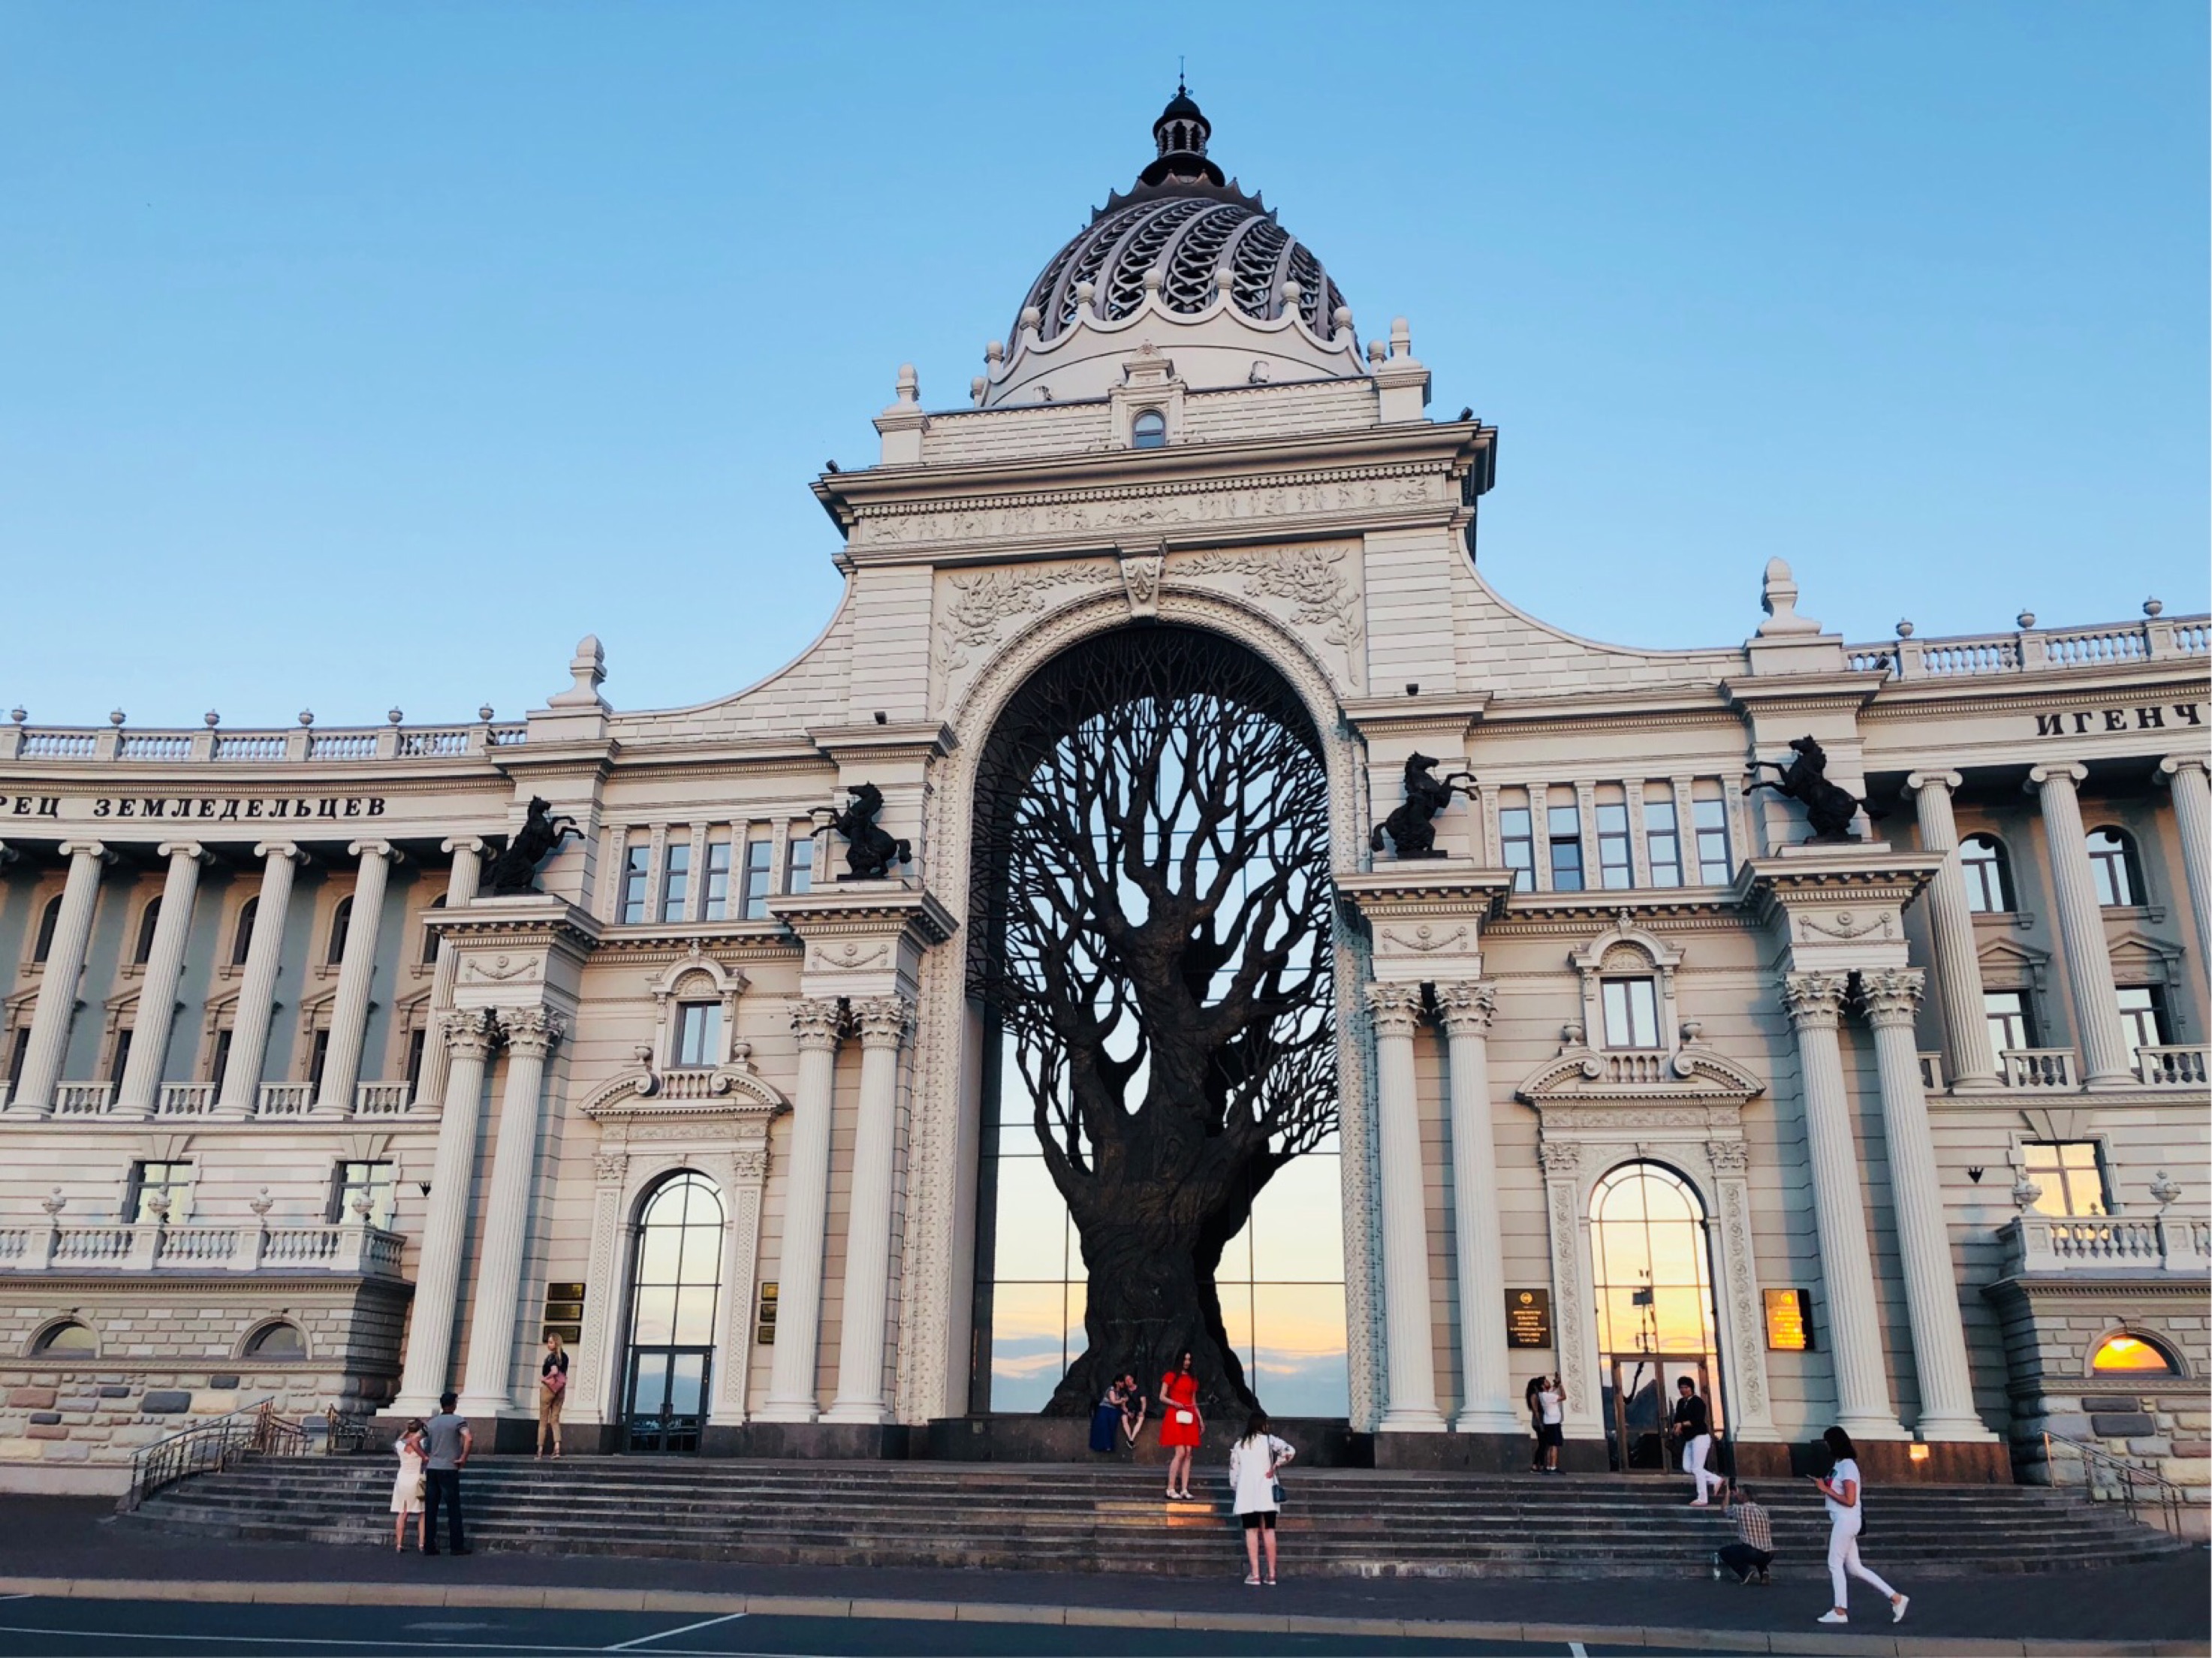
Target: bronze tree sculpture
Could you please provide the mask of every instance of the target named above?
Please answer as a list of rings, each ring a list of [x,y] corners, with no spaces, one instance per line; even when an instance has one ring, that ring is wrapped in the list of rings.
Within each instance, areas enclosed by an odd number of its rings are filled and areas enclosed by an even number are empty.
[[[1312,720],[1279,676],[1249,650],[1196,629],[1149,628],[1106,635],[1071,648],[1040,669],[1000,721],[980,764],[971,986],[1012,1051],[1045,1164],[1075,1220],[1087,1272],[1086,1349],[1060,1380],[1047,1412],[1083,1416],[1124,1370],[1154,1377],[1188,1349],[1205,1399],[1224,1408],[1255,1400],[1224,1329],[1214,1272],[1271,1176],[1333,1133],[1337,1119],[1328,783]]]

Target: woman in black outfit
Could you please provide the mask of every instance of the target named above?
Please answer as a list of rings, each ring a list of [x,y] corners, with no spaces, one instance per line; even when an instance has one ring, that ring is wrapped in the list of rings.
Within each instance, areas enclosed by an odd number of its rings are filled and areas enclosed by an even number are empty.
[[[1544,1447],[1542,1413],[1539,1396],[1544,1387],[1546,1378],[1540,1376],[1530,1379],[1524,1391],[1524,1402],[1528,1412],[1532,1434],[1532,1452],[1531,1472],[1541,1472],[1544,1467]]]

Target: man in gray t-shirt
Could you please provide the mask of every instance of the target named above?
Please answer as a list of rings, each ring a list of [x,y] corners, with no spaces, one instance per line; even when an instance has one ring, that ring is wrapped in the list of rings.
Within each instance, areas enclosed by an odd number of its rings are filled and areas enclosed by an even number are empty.
[[[426,1514],[422,1552],[435,1555],[439,1512],[442,1504],[447,1514],[447,1535],[450,1552],[458,1555],[471,1552],[465,1544],[460,1492],[460,1472],[471,1453],[472,1436],[467,1421],[454,1413],[457,1396],[450,1391],[441,1396],[440,1411],[424,1424],[427,1455],[425,1462]]]

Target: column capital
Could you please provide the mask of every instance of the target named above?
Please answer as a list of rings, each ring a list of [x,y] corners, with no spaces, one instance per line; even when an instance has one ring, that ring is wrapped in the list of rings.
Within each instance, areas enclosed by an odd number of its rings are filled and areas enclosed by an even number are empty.
[[[483,1010],[452,1011],[442,1017],[440,1031],[450,1054],[455,1056],[488,1057],[498,1041],[498,1033]]]
[[[75,840],[60,842],[57,848],[60,855],[66,857],[88,856],[104,865],[112,865],[118,859],[101,841],[88,840]]]
[[[1375,1027],[1378,1035],[1410,1036],[1417,1028],[1422,1008],[1421,987],[1416,984],[1386,982],[1368,984],[1364,993]]]
[[[2212,774],[2212,764],[2203,754],[2185,753],[2166,756],[2160,762],[2155,775],[2161,780],[2168,782],[2178,774],[2185,769],[2193,769],[2201,774]]]
[[[481,854],[485,848],[486,843],[481,836],[454,836],[441,841],[440,850],[449,855],[465,853]]]
[[[206,867],[215,862],[214,855],[200,842],[187,841],[161,842],[156,849],[159,855],[172,859],[182,858]]]
[[[1917,794],[1926,791],[1941,789],[1946,795],[1954,793],[1963,786],[1963,775],[1956,770],[1931,770],[1910,773],[1905,780],[1905,786],[1906,792]]]
[[[1491,1028],[1496,1005],[1495,984],[1486,981],[1464,981],[1437,984],[1436,990],[1443,1023],[1449,1035],[1486,1035]]]
[[[501,1010],[500,1017],[511,1054],[544,1057],[566,1035],[566,1021],[556,1012],[542,1005],[532,1005]]]
[[[1784,981],[1784,1005],[1794,1026],[1800,1029],[1835,1029],[1839,1022],[1841,1006],[1849,985],[1846,974],[1810,972],[1786,974]]]
[[[296,865],[304,865],[310,860],[309,855],[295,843],[289,841],[272,841],[257,843],[253,848],[254,855],[267,859],[281,858],[290,860]]]
[[[888,1048],[895,1050],[903,1045],[911,1026],[914,1009],[903,997],[892,995],[854,999],[851,1005],[854,1020],[860,1031],[864,1048]]]
[[[1860,974],[1860,1001],[1870,1024],[1877,1029],[1890,1026],[1912,1027],[1924,989],[1926,974],[1919,969],[1889,969]]]
[[[834,1051],[841,1036],[842,1021],[840,1003],[834,998],[797,999],[791,1004],[791,1024],[802,1050]]]
[[[2074,786],[2086,780],[2087,774],[2087,767],[2083,763],[2062,762],[2034,766],[2029,770],[2024,791],[2033,793],[2045,784],[2064,780],[2070,793]]]
[[[393,864],[404,860],[404,854],[388,841],[381,840],[362,840],[349,843],[347,849],[349,855],[365,860],[371,858],[382,858]]]

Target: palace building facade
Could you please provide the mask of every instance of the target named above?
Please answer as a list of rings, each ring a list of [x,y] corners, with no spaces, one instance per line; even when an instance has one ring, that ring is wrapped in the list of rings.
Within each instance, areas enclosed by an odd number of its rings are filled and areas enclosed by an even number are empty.
[[[600,1451],[957,1455],[1041,1406],[1085,1339],[1083,1254],[974,987],[978,766],[1026,683],[1071,648],[1127,629],[1178,630],[1235,644],[1278,675],[1318,735],[1334,890],[1335,1128],[1263,1190],[1217,1272],[1227,1339],[1277,1414],[1337,1419],[1382,1463],[1504,1467],[1526,1454],[1525,1381],[1563,1377],[1571,1464],[1647,1467],[1677,1376],[1706,1392],[1748,1471],[1840,1422],[1887,1477],[2083,1479],[2082,1444],[2202,1489],[2208,1482],[2208,959],[2212,954],[2208,618],[2167,616],[1851,645],[1809,618],[1778,559],[1738,644],[1662,652],[1596,644],[1514,610],[1474,559],[1499,434],[1476,419],[1435,420],[1405,322],[1365,346],[1321,263],[1209,160],[1204,115],[1181,94],[1156,125],[1157,158],[1044,268],[962,408],[927,408],[908,369],[877,419],[881,463],[813,481],[844,537],[842,603],[799,659],[741,692],[686,709],[615,712],[598,641],[582,641],[564,687],[521,721],[256,731],[10,725],[0,729],[0,1489],[118,1490],[138,1448],[266,1397],[289,1415],[426,1412],[447,1386],[502,1446],[527,1443],[543,1333],[568,1337],[571,1441]],[[1419,754],[1455,777],[1426,858],[1382,832]],[[907,859],[860,879],[826,815],[867,785]],[[1849,832],[1814,836],[1802,799],[1754,785],[1794,756],[1848,795]]]

